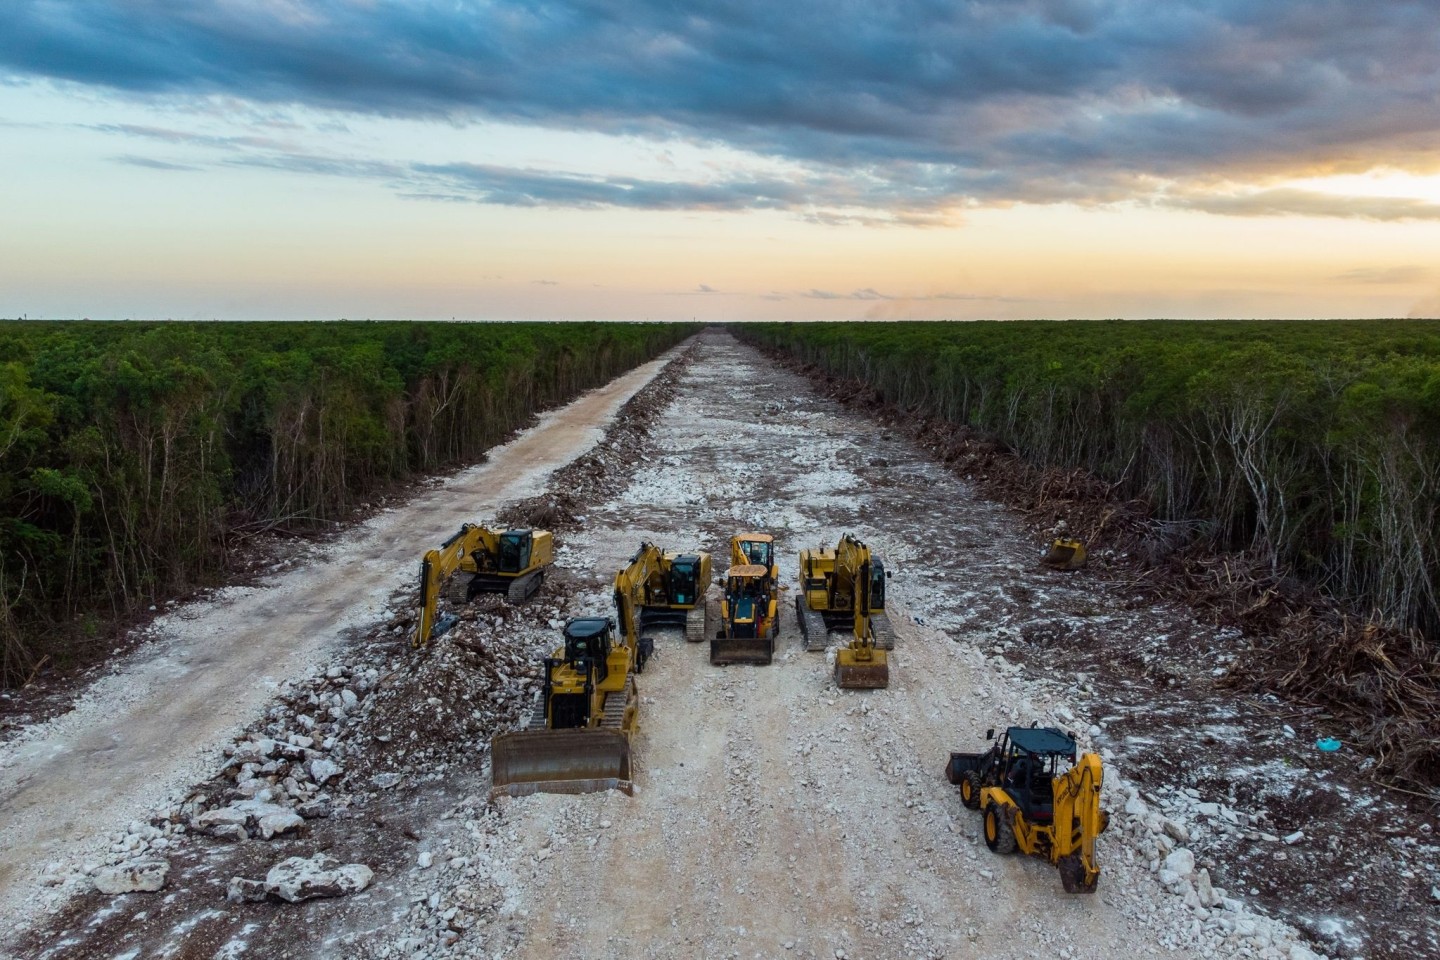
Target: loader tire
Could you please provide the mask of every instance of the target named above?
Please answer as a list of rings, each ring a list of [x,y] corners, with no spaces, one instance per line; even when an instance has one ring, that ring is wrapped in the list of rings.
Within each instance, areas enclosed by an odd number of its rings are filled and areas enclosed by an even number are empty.
[[[1000,855],[1012,854],[1016,848],[1016,841],[1009,815],[996,804],[992,803],[985,809],[983,829],[986,845],[993,852]]]
[[[960,795],[963,805],[967,808],[973,810],[980,810],[981,782],[978,771],[970,770],[963,775],[960,782]]]

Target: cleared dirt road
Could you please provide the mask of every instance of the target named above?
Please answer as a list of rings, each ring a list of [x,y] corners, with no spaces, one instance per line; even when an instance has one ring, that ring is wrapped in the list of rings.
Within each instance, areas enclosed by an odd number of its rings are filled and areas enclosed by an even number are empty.
[[[769,667],[711,667],[706,644],[687,644],[670,631],[644,675],[637,795],[537,796],[506,803],[512,850],[555,852],[513,867],[514,895],[527,914],[517,953],[524,957],[1025,957],[1071,950],[1066,956],[1145,956],[1165,949],[1177,926],[1149,924],[1153,882],[1112,843],[1102,853],[1106,875],[1095,897],[1065,897],[1055,870],[1037,861],[991,855],[978,836],[980,817],[964,809],[940,773],[950,748],[979,748],[985,727],[1047,716],[1023,689],[998,675],[979,650],[991,626],[977,622],[955,636],[896,615],[899,638],[887,691],[840,691],[832,685],[830,654],[804,653],[792,606],[799,550],[855,531],[892,561],[896,602],[930,597],[956,571],[953,557],[928,546],[953,540],[953,526],[990,546],[964,556],[964,584],[988,590],[1031,575],[1032,556],[1003,510],[976,500],[920,452],[814,394],[808,384],[727,337],[707,340],[655,435],[653,453],[618,499],[595,509],[566,545],[596,569],[618,569],[643,536],[672,549],[724,549],[730,534],[752,527],[776,534],[784,591],[777,660]]]
[[[306,668],[349,627],[372,622],[389,592],[411,577],[421,551],[453,533],[462,522],[491,516],[499,503],[538,492],[549,473],[592,447],[615,411],[654,375],[671,355],[643,366],[553,412],[473,467],[358,526],[327,546],[323,559],[282,575],[264,587],[227,590],[216,601],[180,607],[157,622],[163,638],[115,665],[114,673],[95,684],[68,714],[33,729],[0,750],[0,914],[11,916],[37,888],[40,872],[54,859],[82,856],[104,842],[105,834],[160,807],[167,796],[210,774],[204,763],[215,746],[262,710],[281,681]]]

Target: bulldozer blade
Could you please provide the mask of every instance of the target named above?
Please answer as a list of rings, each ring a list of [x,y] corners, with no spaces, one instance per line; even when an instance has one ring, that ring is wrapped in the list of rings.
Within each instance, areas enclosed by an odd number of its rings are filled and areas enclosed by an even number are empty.
[[[630,738],[620,730],[594,728],[528,730],[500,734],[492,739],[492,795],[526,796],[538,792],[572,794],[617,789],[628,794],[633,793]]]
[[[881,661],[842,663],[838,658],[835,665],[835,681],[838,687],[850,689],[883,689],[888,687],[888,664]]]
[[[740,664],[767,665],[772,663],[774,646],[773,640],[764,638],[732,638],[716,637],[711,640],[710,662],[714,665]]]

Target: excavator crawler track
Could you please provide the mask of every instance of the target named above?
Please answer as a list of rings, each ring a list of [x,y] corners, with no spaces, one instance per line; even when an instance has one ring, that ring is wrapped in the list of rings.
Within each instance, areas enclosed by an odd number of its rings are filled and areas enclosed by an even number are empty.
[[[887,615],[882,613],[871,615],[871,626],[875,645],[878,649],[891,650],[895,649],[896,635],[892,625]]]
[[[685,640],[689,642],[700,642],[706,639],[706,630],[707,616],[705,606],[702,602],[687,612],[684,631]]]
[[[827,645],[829,637],[828,628],[822,614],[809,608],[803,596],[796,596],[797,619],[802,633],[804,648],[807,652],[824,651]]]
[[[509,585],[506,593],[508,603],[519,603],[529,599],[540,587],[544,579],[545,571],[542,569],[513,579]]]

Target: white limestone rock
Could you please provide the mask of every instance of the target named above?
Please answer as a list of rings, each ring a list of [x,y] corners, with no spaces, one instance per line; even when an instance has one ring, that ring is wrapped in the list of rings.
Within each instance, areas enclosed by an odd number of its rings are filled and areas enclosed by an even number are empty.
[[[170,865],[167,860],[159,859],[133,860],[116,866],[99,868],[93,876],[95,887],[102,894],[120,894],[136,892],[153,892],[161,890],[166,884]]]
[[[341,896],[367,889],[373,878],[373,871],[364,864],[343,864],[324,854],[317,854],[310,858],[292,857],[272,867],[266,876],[265,890],[283,900],[293,903],[315,898]]]

